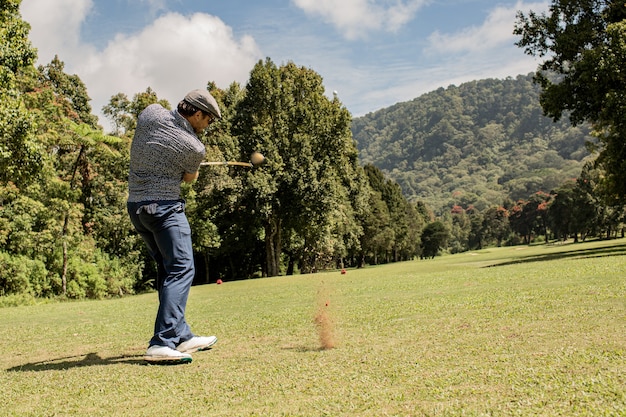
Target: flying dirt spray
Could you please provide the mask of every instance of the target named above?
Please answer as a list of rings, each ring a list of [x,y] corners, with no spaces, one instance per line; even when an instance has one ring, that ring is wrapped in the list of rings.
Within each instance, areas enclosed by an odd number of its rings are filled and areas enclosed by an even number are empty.
[[[323,280],[317,295],[317,308],[314,320],[318,333],[321,351],[335,348],[336,344],[335,335],[335,328],[331,312],[332,311],[330,303],[330,293]]]

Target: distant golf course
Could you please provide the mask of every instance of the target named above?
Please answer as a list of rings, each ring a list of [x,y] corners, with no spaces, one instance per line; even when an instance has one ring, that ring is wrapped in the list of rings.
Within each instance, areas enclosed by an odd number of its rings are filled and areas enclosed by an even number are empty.
[[[213,350],[194,353],[192,364],[170,366],[144,365],[143,358],[158,303],[156,292],[113,300],[54,303],[0,309],[0,416],[520,416],[626,416],[626,239],[593,242],[495,248],[426,260],[340,271],[233,282],[193,287],[186,314],[194,332],[220,338]]]

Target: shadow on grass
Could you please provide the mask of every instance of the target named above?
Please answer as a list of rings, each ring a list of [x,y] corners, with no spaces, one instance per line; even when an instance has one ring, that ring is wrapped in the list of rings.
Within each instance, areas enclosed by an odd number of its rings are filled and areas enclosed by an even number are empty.
[[[90,353],[86,355],[80,355],[61,358],[38,362],[23,364],[7,369],[7,371],[12,372],[62,370],[91,366],[123,364],[134,365],[147,365],[143,359],[143,355],[126,355],[115,357],[104,358],[95,353]]]
[[[561,252],[541,255],[533,255],[522,257],[509,261],[485,266],[486,268],[510,265],[524,263],[566,259],[575,259],[594,258],[616,256],[622,256],[626,255],[626,244],[617,244],[600,248],[578,249],[565,250]],[[569,244],[573,246],[577,244]]]

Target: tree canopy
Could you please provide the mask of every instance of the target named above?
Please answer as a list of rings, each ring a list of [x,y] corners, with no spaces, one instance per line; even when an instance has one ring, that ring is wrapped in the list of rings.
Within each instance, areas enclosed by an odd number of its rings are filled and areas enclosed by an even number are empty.
[[[353,220],[354,213],[362,210],[363,175],[357,160],[357,153],[351,138],[349,113],[338,99],[330,99],[325,96],[321,77],[312,70],[289,63],[279,67],[268,59],[258,63],[253,69],[243,98],[237,105],[232,132],[238,139],[242,158],[256,150],[266,155],[267,164],[244,177],[241,198],[254,208],[265,246],[266,274],[278,276],[284,249],[291,262],[298,263],[301,271],[307,272],[315,270],[322,263],[333,263],[335,256],[355,249],[358,226]],[[256,230],[253,224],[249,226],[248,231]]]
[[[515,33],[521,37],[517,45],[530,55],[545,58],[535,75],[535,80],[542,88],[540,101],[545,114],[558,121],[565,113],[575,126],[586,121],[591,123],[600,142],[600,149],[596,164],[606,170],[606,187],[620,199],[626,202],[626,94],[626,76],[623,70],[626,66],[626,2],[613,0],[553,0],[547,13],[518,13]]]

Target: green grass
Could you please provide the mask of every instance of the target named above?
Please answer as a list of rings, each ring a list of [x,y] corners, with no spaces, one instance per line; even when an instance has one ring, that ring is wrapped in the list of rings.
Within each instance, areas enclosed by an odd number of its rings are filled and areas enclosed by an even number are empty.
[[[115,300],[50,304],[0,309],[0,416],[153,416],[157,415],[274,416],[626,416],[626,239],[579,244],[490,249],[429,260],[329,273],[234,282],[193,288],[186,315],[196,334],[217,334],[219,342],[211,351],[195,353],[192,364],[173,366],[143,365],[142,356],[151,333],[157,302],[156,293]],[[323,350],[314,318],[321,311],[332,319],[335,349]]]

